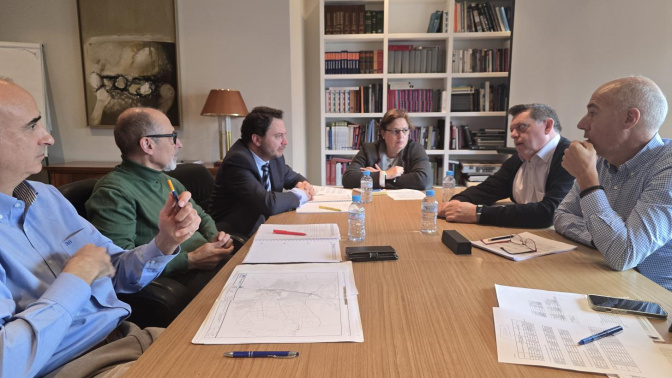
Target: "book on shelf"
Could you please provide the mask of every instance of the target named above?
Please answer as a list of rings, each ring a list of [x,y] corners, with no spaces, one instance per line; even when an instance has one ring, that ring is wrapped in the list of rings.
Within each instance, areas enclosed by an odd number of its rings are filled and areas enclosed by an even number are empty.
[[[469,161],[461,161],[462,165],[462,172],[466,174],[472,175],[491,175],[497,172],[501,167],[501,163],[495,162]]]
[[[371,10],[366,10],[364,5],[325,5],[324,10],[325,21],[324,22],[325,26],[324,35],[357,34],[368,34],[383,33],[383,11]]]
[[[387,96],[387,100],[388,108],[402,108],[409,112],[438,112],[440,108],[440,102],[441,90],[425,89],[410,89],[394,90],[388,89]]]
[[[443,31],[444,11],[438,10],[431,14],[429,20],[427,29],[427,33],[438,33]]]
[[[351,160],[347,158],[331,157],[327,156],[326,165],[326,179],[327,185],[337,185],[342,186],[342,176]],[[340,177],[341,182],[337,181]]]
[[[488,32],[511,31],[512,21],[512,6],[495,6],[491,3],[477,3],[457,2],[456,0],[454,8],[454,32]]]

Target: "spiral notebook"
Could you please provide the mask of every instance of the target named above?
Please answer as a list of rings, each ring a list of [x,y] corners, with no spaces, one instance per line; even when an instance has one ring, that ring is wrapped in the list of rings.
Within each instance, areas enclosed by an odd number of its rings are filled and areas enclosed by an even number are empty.
[[[341,262],[340,237],[340,232],[337,224],[302,224],[286,225],[262,224],[256,233],[251,247],[243,263],[256,264],[291,263],[308,263]]]

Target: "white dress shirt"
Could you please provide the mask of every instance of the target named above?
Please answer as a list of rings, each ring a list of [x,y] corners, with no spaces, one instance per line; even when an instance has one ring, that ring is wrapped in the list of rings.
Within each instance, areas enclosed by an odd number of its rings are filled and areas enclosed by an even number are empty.
[[[557,146],[560,140],[560,135],[558,134],[547,143],[528,161],[524,160],[515,177],[513,187],[513,197],[517,204],[525,204],[533,202],[541,202],[545,194],[545,189],[547,178],[554,153]]]

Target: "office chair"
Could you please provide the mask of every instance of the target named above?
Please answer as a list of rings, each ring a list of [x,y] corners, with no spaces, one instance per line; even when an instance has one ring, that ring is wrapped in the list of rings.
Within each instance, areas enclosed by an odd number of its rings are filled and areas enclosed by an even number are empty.
[[[201,164],[188,163],[178,164],[176,169],[165,173],[175,178],[186,187],[186,188],[192,195],[193,200],[205,211],[208,212],[211,201],[211,195],[214,189],[215,179],[205,166]],[[232,254],[237,252],[247,241],[246,237],[236,234],[229,234],[233,240],[234,250]]]
[[[167,327],[191,300],[191,294],[184,285],[168,277],[158,277],[139,292],[128,294],[117,294],[118,298],[131,306],[132,310],[131,316],[127,319],[142,328],[150,326],[159,327]],[[84,203],[91,197],[97,178],[78,181],[63,185],[58,188],[65,198],[72,203],[80,216],[88,220]]]

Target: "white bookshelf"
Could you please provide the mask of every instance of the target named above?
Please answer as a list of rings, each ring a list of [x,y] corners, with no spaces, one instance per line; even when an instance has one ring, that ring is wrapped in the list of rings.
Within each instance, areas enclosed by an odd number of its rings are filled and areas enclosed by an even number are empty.
[[[452,73],[452,50],[474,48],[511,48],[512,32],[453,32],[455,0],[402,0],[356,1],[320,0],[319,40],[320,60],[320,125],[320,185],[326,185],[326,156],[352,158],[357,150],[327,150],[327,124],[336,121],[349,121],[357,123],[365,123],[372,119],[379,120],[388,108],[387,99],[387,85],[397,81],[411,81],[416,88],[447,90],[447,110],[451,110],[450,95],[452,85],[472,85],[476,87],[487,81],[495,85],[509,83],[510,77],[508,72]],[[414,124],[419,126],[434,125],[441,119],[446,123],[443,132],[443,145],[433,150],[427,150],[430,160],[437,161],[440,172],[447,171],[449,161],[474,160],[494,160],[503,161],[505,157],[492,150],[450,150],[450,122],[457,124],[469,124],[471,129],[492,128],[506,129],[507,116],[505,111],[476,112],[445,112],[409,113]],[[325,5],[365,5],[367,10],[382,10],[384,14],[383,34],[361,34],[325,35]],[[439,46],[445,53],[445,72],[433,73],[388,73],[388,48],[392,45]],[[326,113],[326,89],[330,87],[351,87],[376,83],[383,85],[382,112],[370,113]],[[325,74],[325,51],[349,51],[372,50],[383,50],[382,74]],[[436,10],[449,11],[447,33],[425,33],[430,16]],[[497,6],[513,5],[514,0],[490,2]]]

